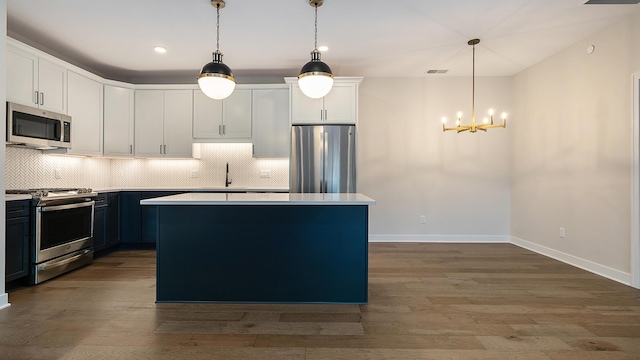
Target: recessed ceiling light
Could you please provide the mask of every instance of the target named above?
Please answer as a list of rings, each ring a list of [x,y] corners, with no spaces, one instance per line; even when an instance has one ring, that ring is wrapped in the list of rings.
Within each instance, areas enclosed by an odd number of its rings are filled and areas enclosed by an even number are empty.
[[[161,46],[155,46],[154,49],[155,52],[160,53],[166,53],[167,51],[165,47]]]
[[[327,51],[329,50],[328,46],[324,45],[318,47],[318,51],[323,52]]]

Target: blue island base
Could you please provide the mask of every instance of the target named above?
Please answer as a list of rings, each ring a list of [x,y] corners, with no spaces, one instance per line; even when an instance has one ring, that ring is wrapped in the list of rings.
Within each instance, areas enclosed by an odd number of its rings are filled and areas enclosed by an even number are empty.
[[[181,303],[188,302],[255,303],[335,303],[366,304],[368,292],[368,206],[350,205],[289,205],[155,205],[158,214],[157,249],[157,302]]]

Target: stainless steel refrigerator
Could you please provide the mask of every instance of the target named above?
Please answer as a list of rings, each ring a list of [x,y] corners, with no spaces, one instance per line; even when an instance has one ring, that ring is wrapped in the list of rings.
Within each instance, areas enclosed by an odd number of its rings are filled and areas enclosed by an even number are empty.
[[[290,167],[290,192],[295,193],[356,193],[356,161],[355,126],[351,125],[293,125],[292,132]]]

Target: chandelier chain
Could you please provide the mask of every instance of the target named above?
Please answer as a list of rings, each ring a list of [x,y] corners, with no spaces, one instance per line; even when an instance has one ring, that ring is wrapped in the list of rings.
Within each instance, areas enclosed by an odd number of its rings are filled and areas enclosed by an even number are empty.
[[[475,66],[475,44],[473,45],[472,58],[472,108],[472,117],[474,120],[475,116]]]
[[[219,41],[220,29],[219,25],[220,13],[220,6],[219,2],[216,6],[217,12],[216,29],[217,33],[216,42],[216,50],[218,53],[219,49]]]

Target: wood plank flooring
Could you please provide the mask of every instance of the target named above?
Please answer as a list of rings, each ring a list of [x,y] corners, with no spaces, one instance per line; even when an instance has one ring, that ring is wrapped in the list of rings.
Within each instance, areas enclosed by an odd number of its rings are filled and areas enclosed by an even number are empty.
[[[640,359],[640,291],[509,244],[389,244],[371,243],[369,259],[369,305],[155,304],[155,251],[119,251],[98,259],[88,266],[37,286],[18,289],[8,294],[12,306],[0,312],[0,359],[226,359],[276,359],[280,360],[359,359],[472,359],[483,360],[506,359],[534,360],[605,359]]]

